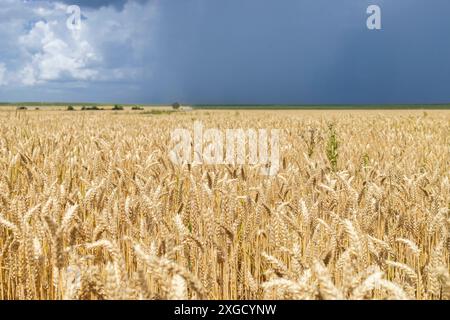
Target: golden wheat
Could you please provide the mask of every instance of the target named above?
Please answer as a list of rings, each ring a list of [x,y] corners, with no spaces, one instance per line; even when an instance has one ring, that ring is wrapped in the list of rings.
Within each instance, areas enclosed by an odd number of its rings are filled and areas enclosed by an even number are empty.
[[[20,112],[0,111],[0,299],[450,299],[449,255],[450,241],[450,114],[446,112],[342,112],[198,111],[156,115],[142,113]],[[174,165],[169,159],[171,131],[180,127],[191,128],[196,119],[209,128],[281,128],[281,168],[275,177],[261,176],[258,165]]]

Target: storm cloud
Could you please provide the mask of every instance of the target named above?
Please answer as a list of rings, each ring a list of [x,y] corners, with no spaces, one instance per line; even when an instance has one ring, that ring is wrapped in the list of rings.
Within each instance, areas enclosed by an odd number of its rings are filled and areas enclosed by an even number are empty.
[[[187,103],[314,104],[331,103],[434,103],[450,101],[450,21],[447,17],[450,7],[448,0],[398,0],[394,1],[378,0],[286,0],[282,2],[274,0],[173,0],[61,1],[39,0],[31,1],[0,0],[0,101],[86,101],[144,103],[165,103],[177,100]],[[82,14],[82,29],[77,33],[66,28],[67,5],[80,5]],[[371,4],[380,5],[382,14],[382,30],[368,30],[366,26],[367,8]]]

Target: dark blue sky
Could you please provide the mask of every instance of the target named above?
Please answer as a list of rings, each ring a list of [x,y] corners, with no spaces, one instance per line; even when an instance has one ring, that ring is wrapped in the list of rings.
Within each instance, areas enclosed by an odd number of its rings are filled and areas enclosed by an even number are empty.
[[[136,1],[132,4],[121,1],[73,1],[69,4],[79,4],[91,31],[85,38],[91,49],[77,48],[71,51],[87,55],[92,51],[98,59],[82,59],[78,56],[66,63],[82,61],[71,69],[62,67],[51,72],[45,69],[53,61],[61,61],[61,57],[54,52],[30,56],[35,63],[35,84],[29,85],[4,80],[4,85],[0,87],[0,100],[76,100],[147,103],[171,102],[229,104],[265,104],[430,103],[450,102],[450,0],[282,0],[198,0]],[[371,31],[366,28],[366,9],[371,4],[380,5],[382,12],[382,30]],[[5,60],[3,68],[9,72],[21,63]],[[120,29],[114,30],[114,19],[120,19]],[[0,64],[7,52],[0,49]],[[37,21],[30,14],[29,21]],[[120,76],[102,77],[100,74]],[[40,3],[56,1],[34,1]]]

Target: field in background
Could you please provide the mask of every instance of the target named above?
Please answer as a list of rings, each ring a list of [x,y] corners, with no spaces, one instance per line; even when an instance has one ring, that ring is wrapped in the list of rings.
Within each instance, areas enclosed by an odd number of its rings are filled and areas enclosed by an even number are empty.
[[[0,184],[0,299],[378,299],[450,299],[449,257],[450,237],[450,111],[379,110],[289,111],[212,110],[153,114],[150,110],[110,112],[21,111],[0,107]],[[173,166],[168,157],[172,130],[182,127],[191,129],[195,120],[203,121],[205,127],[226,128],[283,129],[280,141],[282,166],[276,177],[261,177],[258,166]]]
[[[405,110],[450,110],[450,104],[413,104],[379,105],[374,104],[370,105],[359,104],[349,105],[275,105],[277,104],[269,105],[209,105],[193,104],[188,107],[199,110],[372,110]],[[11,109],[15,109],[19,107],[26,107],[32,110],[36,108],[61,110],[65,110],[70,105],[77,109],[79,109],[84,106],[97,106],[106,110],[112,108],[115,104],[102,103],[98,104],[92,103],[63,103],[59,102],[55,103],[39,102],[22,102],[14,104],[6,103],[0,103],[0,111],[6,108]],[[129,109],[133,107],[139,107],[147,109],[171,108],[171,106],[169,105],[124,104],[126,105],[122,105],[125,109]]]
[[[114,105],[108,104],[73,104],[51,105],[45,104],[41,105],[37,104],[33,105],[27,104],[16,104],[12,105],[6,104],[0,104],[0,112],[5,112],[17,110],[22,107],[26,108],[26,110],[19,110],[22,111],[67,111],[68,106],[72,106],[74,109],[74,111],[81,111],[83,106],[88,107],[96,106],[102,109],[101,111],[113,111]],[[138,110],[132,110],[132,107],[136,107],[141,108],[145,111],[146,110],[170,110],[173,108],[171,106],[157,105],[152,106],[144,105],[123,105],[124,111],[140,111]]]

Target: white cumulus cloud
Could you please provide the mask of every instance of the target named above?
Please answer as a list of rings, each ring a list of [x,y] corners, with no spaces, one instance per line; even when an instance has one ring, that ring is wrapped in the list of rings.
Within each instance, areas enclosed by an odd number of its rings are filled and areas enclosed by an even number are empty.
[[[123,80],[132,82],[142,75],[140,71],[144,54],[150,44],[153,19],[156,11],[155,4],[151,1],[145,3],[130,1],[120,10],[113,7],[81,8],[83,20],[81,30],[69,30],[66,25],[68,17],[66,4],[44,0],[35,2],[23,1],[0,0],[0,38],[2,42],[0,49],[0,86],[33,86],[47,83],[68,82],[99,82]]]
[[[29,79],[24,79],[23,84],[33,84],[48,81],[53,81],[61,79],[86,80],[95,80],[98,72],[95,69],[97,62],[101,62],[94,49],[87,41],[77,38],[74,33],[68,31],[69,36],[63,37],[59,36],[57,30],[61,28],[61,23],[57,21],[47,22],[39,21],[34,26],[29,33],[19,38],[19,43],[28,55],[28,63],[24,68],[24,72],[30,76]],[[30,79],[35,77],[34,81]]]

